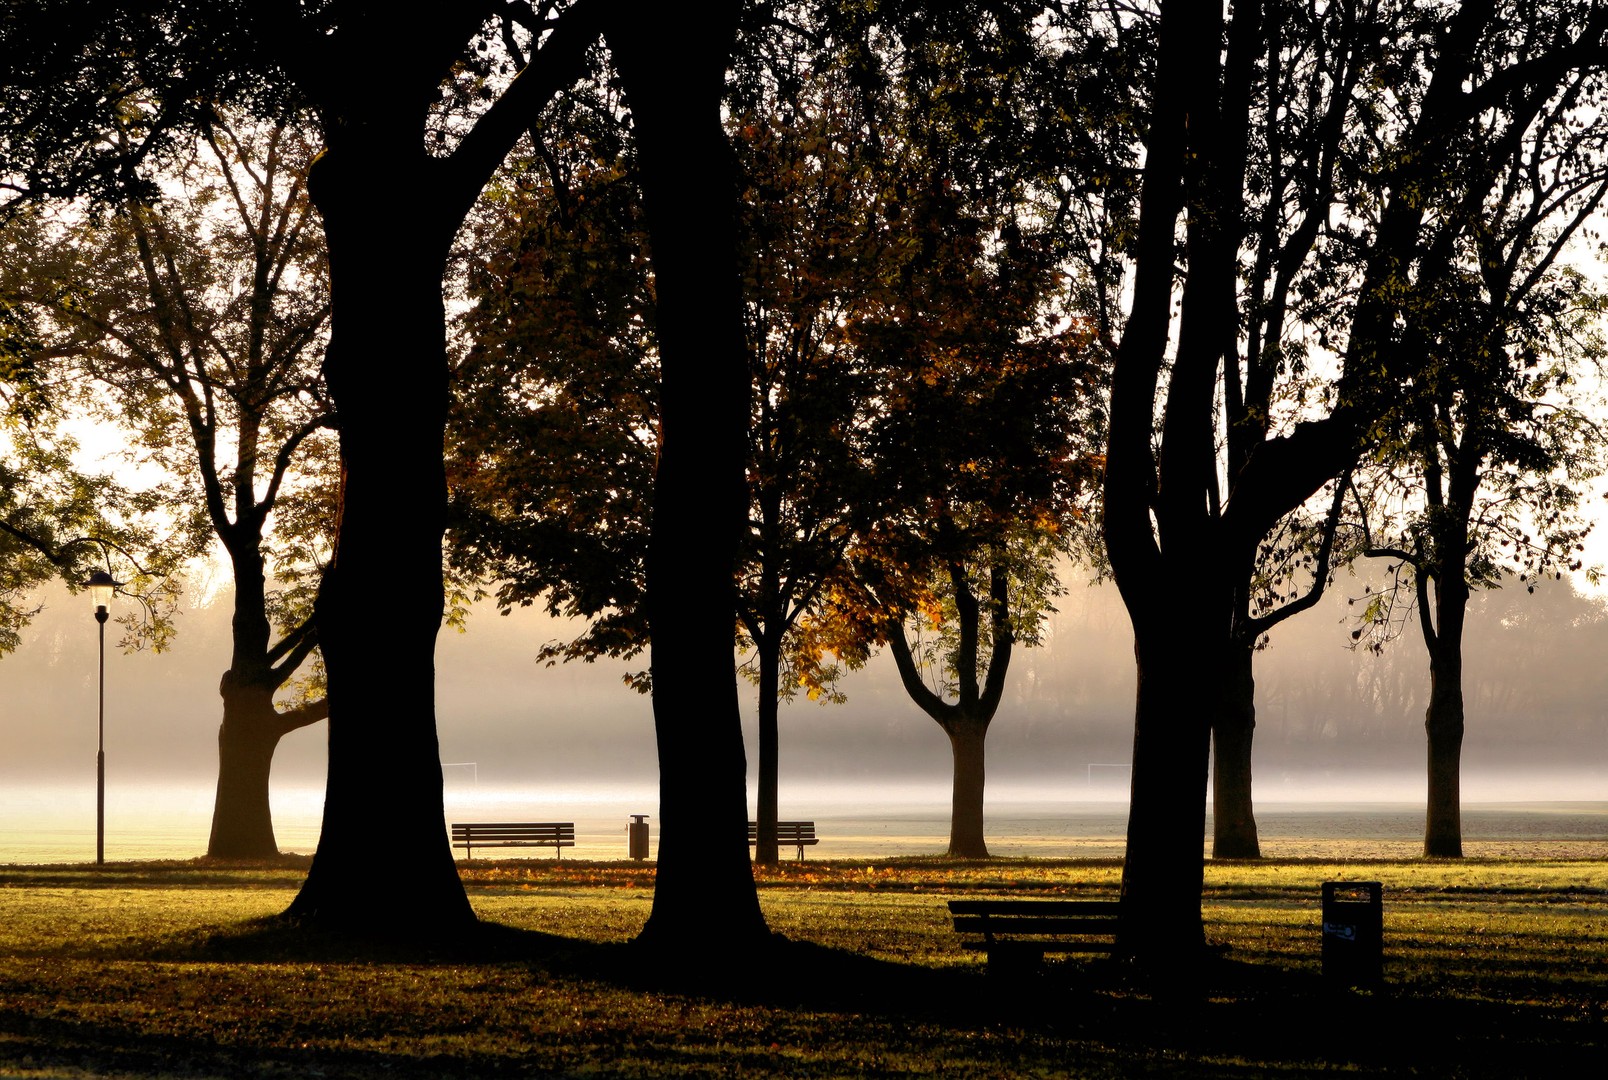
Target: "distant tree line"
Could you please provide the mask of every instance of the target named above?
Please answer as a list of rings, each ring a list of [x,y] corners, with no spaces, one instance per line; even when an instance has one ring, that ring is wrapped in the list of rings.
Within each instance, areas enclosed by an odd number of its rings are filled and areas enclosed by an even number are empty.
[[[0,647],[24,628],[26,588],[83,571],[60,538],[81,533],[152,563],[151,511],[224,543],[237,581],[212,854],[272,852],[266,775],[279,734],[328,716],[329,776],[319,851],[289,916],[352,932],[452,932],[474,922],[442,828],[432,657],[440,623],[477,591],[588,620],[579,638],[542,647],[547,660],[646,654],[661,772],[661,847],[645,949],[743,963],[769,937],[752,882],[735,648],[759,694],[758,860],[776,860],[781,701],[838,696],[840,676],[886,646],[912,699],[943,728],[954,751],[953,856],[985,856],[983,745],[1017,648],[1034,645],[1072,555],[1114,580],[1132,622],[1138,671],[1122,947],[1140,959],[1202,956],[1200,837],[1211,783],[1218,857],[1259,855],[1251,791],[1256,655],[1281,622],[1317,604],[1348,561],[1381,558],[1393,585],[1358,608],[1357,644],[1379,647],[1412,623],[1430,649],[1428,855],[1458,855],[1464,628],[1471,590],[1583,570],[1581,490],[1602,468],[1587,373],[1601,356],[1601,294],[1586,271],[1608,184],[1603,98],[1608,12],[1587,0],[1240,0],[1234,3],[738,3],[663,8],[595,1],[456,4],[403,17],[367,5],[44,1],[0,23],[0,192],[6,256],[1,272]],[[97,512],[54,433],[88,409],[126,426],[172,479],[163,508],[121,496]],[[377,591],[393,593],[383,650],[372,646]]]

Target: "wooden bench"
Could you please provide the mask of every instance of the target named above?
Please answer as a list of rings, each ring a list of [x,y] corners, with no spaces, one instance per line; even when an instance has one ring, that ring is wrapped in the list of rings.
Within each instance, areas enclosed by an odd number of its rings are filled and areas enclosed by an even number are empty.
[[[575,846],[575,830],[573,822],[544,822],[540,823],[455,823],[451,825],[452,846],[466,848],[468,858],[472,858],[474,847],[555,847],[558,859],[562,857],[562,848]]]
[[[1120,920],[1120,902],[1113,900],[980,899],[950,900],[948,904],[956,933],[981,936],[981,941],[967,941],[967,947],[987,951],[989,973],[1036,970],[1047,952],[1113,952]]]
[[[815,846],[818,842],[815,832],[815,823],[811,821],[777,821],[777,847],[796,846],[798,860],[802,862],[804,846]],[[757,844],[758,822],[749,821],[748,826],[748,843],[752,846]]]

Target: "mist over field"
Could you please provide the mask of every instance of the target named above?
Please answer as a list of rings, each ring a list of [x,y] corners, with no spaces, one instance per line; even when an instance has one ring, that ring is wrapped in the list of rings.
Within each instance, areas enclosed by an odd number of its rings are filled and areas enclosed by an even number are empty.
[[[620,678],[646,661],[542,666],[532,659],[541,642],[563,635],[567,627],[529,608],[504,617],[487,607],[474,611],[465,634],[443,629],[436,658],[440,741],[450,786],[471,774],[490,786],[655,782],[656,765],[650,703]],[[1575,593],[1566,581],[1542,585],[1533,595],[1517,586],[1477,596],[1471,610],[1466,673],[1465,800],[1608,799],[1608,621],[1601,603]],[[1347,647],[1364,579],[1342,573],[1323,605],[1283,625],[1258,660],[1257,796],[1260,801],[1415,799],[1422,794],[1427,662],[1414,625],[1380,657]],[[989,732],[990,790],[1040,798],[1125,799],[1135,680],[1130,629],[1114,588],[1087,586],[1082,572],[1070,568],[1044,647],[1015,651],[1004,703]],[[205,785],[214,778],[219,676],[227,664],[227,586],[211,603],[186,609],[174,648],[166,654],[124,654],[108,645],[106,732],[109,784],[163,780]],[[893,798],[901,790],[942,788],[949,782],[949,749],[940,729],[908,700],[889,659],[881,657],[843,680],[844,704],[819,704],[800,697],[782,709],[781,786],[785,805],[789,786]],[[16,654],[0,661],[0,779],[6,786],[73,782],[93,776],[95,725],[95,625],[84,597],[41,595],[46,606]],[[275,785],[321,785],[326,727],[320,724],[287,736],[275,761]],[[752,764],[754,686],[741,685]],[[385,617],[376,610],[374,634],[383,648]]]

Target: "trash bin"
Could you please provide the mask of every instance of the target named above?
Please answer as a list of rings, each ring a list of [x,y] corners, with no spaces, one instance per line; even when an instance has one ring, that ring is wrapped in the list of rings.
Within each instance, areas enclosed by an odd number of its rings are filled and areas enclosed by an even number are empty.
[[[649,827],[646,822],[647,815],[630,815],[633,819],[628,828],[628,850],[630,858],[636,860],[646,860],[649,855]]]
[[[1351,986],[1375,986],[1382,983],[1382,884],[1378,882],[1327,882],[1322,883],[1322,968],[1324,977],[1339,984]]]

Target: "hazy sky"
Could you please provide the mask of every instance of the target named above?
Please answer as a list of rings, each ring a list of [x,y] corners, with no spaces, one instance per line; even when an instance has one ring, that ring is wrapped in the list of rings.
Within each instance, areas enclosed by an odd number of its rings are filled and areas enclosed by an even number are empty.
[[[1608,800],[1608,621],[1597,603],[1577,596],[1565,581],[1528,594],[1516,587],[1477,598],[1468,624],[1466,765],[1475,783],[1468,798],[1517,798],[1516,784],[1542,774],[1552,778],[1533,797]],[[471,618],[467,634],[443,630],[438,655],[438,712],[443,761],[476,763],[482,782],[517,784],[589,779],[651,780],[656,773],[650,702],[621,684],[622,664],[539,665],[531,658],[539,644],[564,628],[529,608],[505,618],[488,609]],[[1264,801],[1330,790],[1363,792],[1363,777],[1383,769],[1410,779],[1421,771],[1428,664],[1412,633],[1381,657],[1348,649],[1347,596],[1361,594],[1363,580],[1342,574],[1326,603],[1282,626],[1258,661],[1257,797]],[[1024,781],[1077,798],[1093,783],[1119,792],[1121,772],[1088,767],[1127,762],[1131,740],[1133,663],[1128,623],[1113,588],[1090,588],[1071,570],[1044,648],[1016,651],[1006,696],[989,735],[990,779]],[[176,646],[167,654],[107,655],[107,751],[113,776],[165,777],[202,784],[214,777],[219,677],[227,661],[227,606],[221,597],[185,612]],[[55,591],[16,654],[0,661],[0,782],[15,784],[92,775],[95,737],[95,626],[88,600]],[[782,786],[822,776],[839,782],[947,781],[950,755],[940,728],[909,702],[889,662],[880,658],[845,681],[846,705],[795,702],[782,708]],[[276,764],[276,782],[318,783],[323,775],[323,724],[288,736]],[[754,687],[741,683],[752,759]],[[375,633],[383,635],[384,612],[376,612]]]

